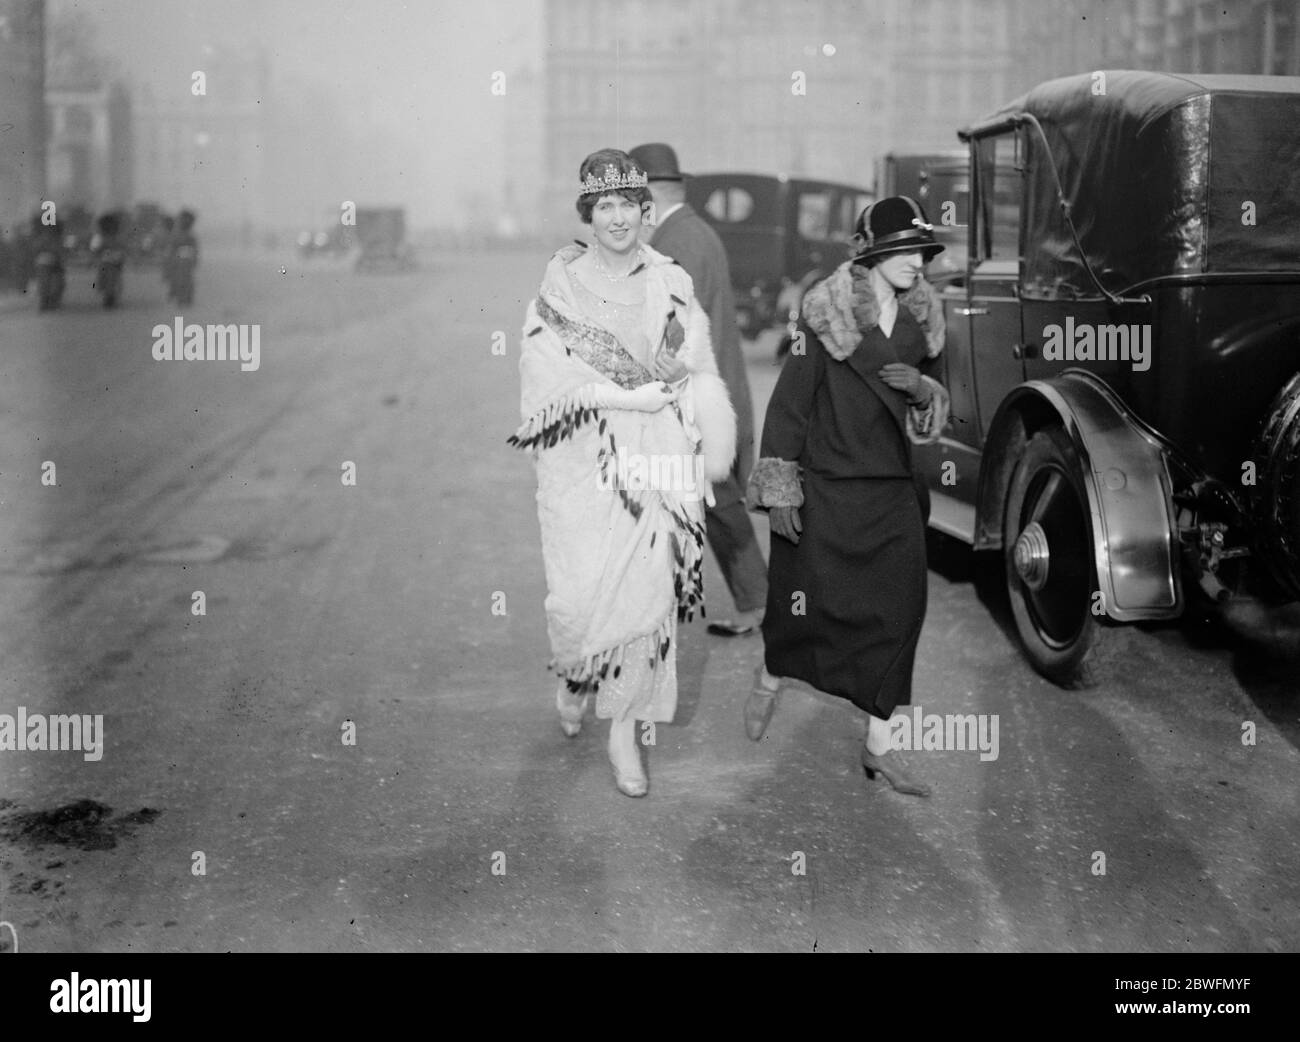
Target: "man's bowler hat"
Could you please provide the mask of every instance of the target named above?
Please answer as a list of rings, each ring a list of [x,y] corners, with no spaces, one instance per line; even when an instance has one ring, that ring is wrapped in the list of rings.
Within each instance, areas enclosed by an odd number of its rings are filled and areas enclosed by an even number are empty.
[[[646,174],[649,180],[683,181],[685,176],[680,171],[676,154],[672,147],[663,143],[648,143],[633,148],[628,153]]]
[[[926,263],[946,248],[936,242],[932,233],[933,228],[920,205],[908,196],[893,196],[878,201],[866,207],[858,219],[855,231],[858,239],[863,245],[862,250],[853,258],[854,262],[861,262],[894,252],[921,252]]]

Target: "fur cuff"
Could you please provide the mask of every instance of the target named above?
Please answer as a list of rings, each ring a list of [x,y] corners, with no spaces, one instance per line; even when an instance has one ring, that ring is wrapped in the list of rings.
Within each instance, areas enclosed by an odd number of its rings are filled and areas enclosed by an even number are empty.
[[[907,409],[906,424],[908,437],[914,444],[928,444],[938,441],[949,421],[950,409],[950,395],[943,385],[929,377],[922,375],[922,379],[930,386],[932,394],[928,403],[923,407],[911,406]]]
[[[747,507],[752,510],[761,510],[776,507],[801,507],[804,502],[797,463],[773,457],[764,457],[757,462],[750,476],[747,491]]]

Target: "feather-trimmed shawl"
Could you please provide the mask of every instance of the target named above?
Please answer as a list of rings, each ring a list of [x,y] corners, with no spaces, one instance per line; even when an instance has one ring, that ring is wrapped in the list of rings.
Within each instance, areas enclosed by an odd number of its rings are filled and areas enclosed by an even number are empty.
[[[673,614],[688,620],[702,604],[703,488],[646,488],[620,479],[619,462],[630,458],[698,461],[694,473],[715,481],[728,474],[735,451],[735,420],[708,341],[708,320],[694,298],[689,275],[663,255],[645,246],[646,280],[645,330],[650,344],[675,352],[690,372],[677,402],[651,413],[619,407],[627,392],[657,379],[610,331],[585,313],[577,300],[568,267],[585,249],[579,245],[559,251],[549,263],[538,297],[527,310],[520,363],[522,425],[509,441],[534,453],[538,480],[537,500],[548,589],[546,610],[553,657],[550,666],[568,680],[596,682],[617,670],[630,642],[655,633],[663,655]]]

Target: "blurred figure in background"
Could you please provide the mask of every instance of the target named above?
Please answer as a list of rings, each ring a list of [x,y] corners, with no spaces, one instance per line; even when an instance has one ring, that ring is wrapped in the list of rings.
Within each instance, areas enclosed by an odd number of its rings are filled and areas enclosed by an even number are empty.
[[[692,278],[696,296],[709,317],[711,336],[719,373],[727,387],[737,418],[737,453],[728,478],[714,486],[715,505],[706,510],[707,536],[738,612],[732,619],[709,623],[708,632],[724,637],[757,634],[767,597],[767,568],[745,505],[744,492],[753,463],[754,433],[752,402],[737,325],[730,269],[723,244],[715,232],[685,200],[685,187],[675,151],[665,143],[650,143],[633,148],[629,154],[645,170],[655,205],[655,223],[650,245],[679,263]]]
[[[172,246],[167,264],[170,272],[170,297],[183,306],[192,303],[194,291],[194,273],[198,263],[198,242],[193,230],[197,215],[189,209],[182,209],[178,215],[172,237]]]
[[[6,227],[0,230],[0,292],[17,291],[16,252],[16,234],[13,229]]]
[[[126,255],[123,215],[118,211],[102,214],[96,222],[97,232],[91,243],[91,252],[97,259],[97,270],[95,286],[101,297],[105,308],[115,308],[121,294]]]
[[[163,214],[160,220],[160,240],[159,255],[161,259],[160,269],[163,282],[167,290],[167,299],[171,300],[174,296],[172,285],[172,273],[173,241],[175,233],[175,219],[170,215]]]
[[[37,281],[38,306],[40,310],[48,310],[59,307],[66,283],[66,255],[59,227],[45,224],[39,214],[32,221],[32,234],[22,245],[22,254],[15,258],[22,267],[14,273],[22,278],[21,291],[26,292],[27,280],[34,275]]]

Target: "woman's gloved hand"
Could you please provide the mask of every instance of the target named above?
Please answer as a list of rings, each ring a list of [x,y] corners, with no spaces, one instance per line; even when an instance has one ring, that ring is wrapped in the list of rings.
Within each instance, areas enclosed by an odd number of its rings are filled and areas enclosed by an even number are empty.
[[[672,386],[665,382],[659,381],[645,384],[626,392],[628,396],[625,408],[638,411],[657,412],[668,404],[677,400],[681,389]]]
[[[801,521],[797,507],[771,507],[768,512],[771,531],[796,545],[799,543],[802,530]]]
[[[592,404],[598,407],[648,412],[656,412],[677,399],[680,393],[680,388],[674,388],[661,381],[654,381],[633,389],[605,386],[594,387],[591,396]]]
[[[904,393],[907,397],[909,404],[922,408],[930,401],[933,391],[917,368],[901,363],[891,363],[882,367],[877,374],[880,379],[889,386]]]

